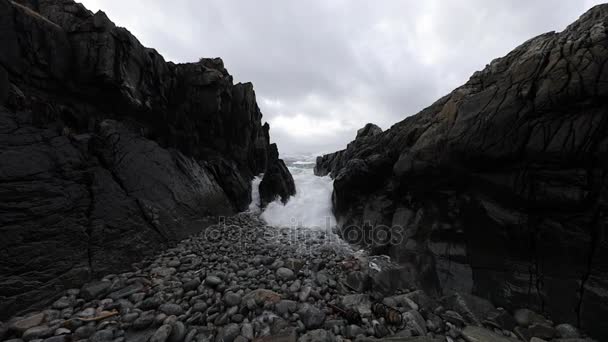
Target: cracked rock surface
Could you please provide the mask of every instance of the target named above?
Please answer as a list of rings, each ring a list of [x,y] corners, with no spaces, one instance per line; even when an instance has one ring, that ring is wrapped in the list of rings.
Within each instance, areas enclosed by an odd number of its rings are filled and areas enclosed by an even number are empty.
[[[359,136],[346,149],[317,158],[316,174],[330,174],[334,179],[333,206],[342,229],[354,225],[367,231],[384,230],[394,237],[368,244],[373,253],[387,254],[407,268],[420,287],[432,292],[462,291],[476,294],[506,308],[513,308],[526,304],[556,320],[570,322],[603,339],[608,338],[608,326],[596,318],[608,314],[608,244],[605,237],[608,224],[608,68],[608,6],[599,4],[561,32],[550,32],[531,39],[474,74],[468,82],[414,116],[409,117],[383,132],[368,136]]]

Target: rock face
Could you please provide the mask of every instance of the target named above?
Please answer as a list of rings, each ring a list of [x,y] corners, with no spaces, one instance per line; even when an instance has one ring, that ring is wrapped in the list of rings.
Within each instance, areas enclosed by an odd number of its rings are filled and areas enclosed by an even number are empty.
[[[295,195],[296,191],[293,178],[283,160],[279,159],[279,154],[276,144],[271,144],[270,146],[268,158],[268,166],[259,187],[261,207],[265,207],[269,203],[279,197],[283,203],[286,203],[291,196]]]
[[[36,303],[49,299],[66,286],[80,286],[93,275],[122,270],[146,255],[210,224],[214,216],[229,215],[246,208],[251,200],[251,179],[268,168],[274,170],[276,161],[269,163],[269,125],[263,125],[252,84],[235,84],[220,59],[201,59],[198,63],[178,64],[167,62],[155,50],[143,47],[126,29],[115,26],[103,12],[93,13],[72,0],[0,1],[0,154],[0,293],[0,319]],[[267,171],[269,183],[276,174],[293,188],[293,180],[286,169],[280,173]]]
[[[364,241],[376,252],[386,254],[415,271],[419,284],[432,292],[471,292],[509,309],[528,305],[547,314],[555,321],[574,323],[601,339],[608,338],[608,327],[595,318],[608,314],[608,245],[606,238],[608,223],[608,101],[608,70],[604,67],[608,59],[608,6],[602,5],[592,9],[561,33],[548,33],[529,40],[504,57],[495,60],[482,71],[475,73],[468,82],[421,112],[398,123],[385,132],[356,139],[344,150],[318,158],[315,171],[319,175],[330,174],[335,179],[333,197],[334,210],[343,231],[354,225],[366,233],[388,232],[388,236]]]

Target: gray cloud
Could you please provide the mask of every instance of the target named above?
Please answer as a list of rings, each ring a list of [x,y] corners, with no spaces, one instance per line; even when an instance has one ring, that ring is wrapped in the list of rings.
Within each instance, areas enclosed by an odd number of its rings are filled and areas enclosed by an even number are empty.
[[[162,0],[83,0],[84,4],[93,11],[101,9],[120,26],[127,27],[143,44],[157,49],[166,59],[178,62],[194,61],[201,57],[221,57],[236,81],[253,81],[261,109],[271,126],[271,136],[284,154],[327,152],[343,148],[366,122],[373,122],[385,128],[418,111],[466,81],[471,74],[533,36],[549,31],[560,31],[598,1],[543,0],[539,1],[519,0],[492,2],[486,0],[454,1],[433,0],[421,2],[406,1],[318,0],[305,2],[278,0],[247,1],[233,0],[178,0],[169,2]]]

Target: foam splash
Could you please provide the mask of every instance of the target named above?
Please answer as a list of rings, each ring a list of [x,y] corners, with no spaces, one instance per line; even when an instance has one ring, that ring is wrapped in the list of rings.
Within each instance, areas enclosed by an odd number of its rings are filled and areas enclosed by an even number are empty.
[[[332,207],[331,196],[333,189],[333,181],[329,176],[321,177],[315,176],[310,161],[296,161],[288,164],[290,164],[289,169],[293,176],[296,188],[296,195],[290,198],[287,204],[284,204],[279,200],[269,203],[262,213],[259,207],[259,184],[262,177],[256,177],[252,182],[252,202],[249,207],[251,212],[261,213],[260,217],[269,225],[277,227],[303,227],[313,229],[331,230],[336,224],[335,218],[332,212]]]

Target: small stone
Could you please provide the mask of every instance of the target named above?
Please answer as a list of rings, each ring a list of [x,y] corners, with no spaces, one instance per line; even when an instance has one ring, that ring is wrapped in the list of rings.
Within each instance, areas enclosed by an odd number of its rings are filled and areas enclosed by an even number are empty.
[[[139,313],[137,312],[132,312],[122,316],[122,322],[128,323],[132,323],[133,322],[139,317]]]
[[[248,323],[246,323],[242,325],[241,330],[241,335],[251,340],[254,338],[254,330],[252,325]]]
[[[517,323],[513,317],[505,310],[501,308],[498,308],[488,313],[483,323],[499,329],[512,331]]]
[[[169,342],[181,342],[183,341],[185,337],[187,332],[184,323],[177,321],[173,326],[171,332],[169,336]]]
[[[149,311],[142,313],[133,323],[133,329],[140,330],[146,329],[147,328],[154,323],[155,319],[155,312],[153,311]]]
[[[28,341],[32,340],[39,339],[51,336],[53,334],[54,330],[49,328],[48,326],[38,326],[27,329],[23,334],[22,337],[23,340]]]
[[[183,313],[183,309],[180,305],[172,303],[166,303],[161,305],[160,304],[159,311],[160,311],[170,316],[171,315],[179,316]]]
[[[299,294],[298,297],[301,302],[305,302],[308,298],[309,297],[312,290],[313,289],[309,286],[305,286]]]
[[[232,292],[227,292],[224,297],[224,303],[229,307],[239,305],[241,301],[241,297],[239,294]]]
[[[221,340],[219,341],[228,342],[233,342],[235,339],[240,333],[241,329],[238,324],[232,323],[225,326],[217,336],[221,336]]]
[[[267,303],[276,304],[281,300],[281,296],[277,293],[273,291],[266,289],[257,289],[252,291],[245,295],[242,299],[244,302],[248,304],[248,308],[251,300],[255,303],[259,305]]]
[[[97,311],[93,308],[87,308],[77,313],[76,316],[82,318],[89,318],[95,316],[96,312]]]
[[[176,273],[176,269],[172,267],[158,267],[151,270],[151,275],[160,278],[166,278]]]
[[[555,327],[556,331],[557,329],[558,335],[562,338],[578,338],[580,337],[580,333],[577,328],[570,324],[560,324]]]
[[[172,331],[172,326],[167,324],[165,324],[158,328],[154,334],[152,336],[149,341],[150,342],[163,342],[167,341],[168,338]]]
[[[75,336],[80,339],[85,339],[91,336],[96,330],[94,326],[86,325],[87,326],[82,326],[76,329],[74,333]]]
[[[289,292],[293,293],[297,293],[300,289],[301,287],[301,283],[299,279],[296,279],[289,287]]]
[[[511,342],[511,339],[497,334],[487,329],[479,327],[473,326],[466,326],[461,333],[464,339],[468,342]]]
[[[529,333],[532,337],[536,337],[541,338],[546,340],[550,340],[554,338],[558,333],[556,329],[551,326],[545,324],[539,323],[534,323],[527,329]]]
[[[297,340],[296,331],[293,329],[287,329],[287,330],[267,336],[261,337],[254,340],[257,342],[296,342]],[[320,340],[317,342],[321,342]]]
[[[202,312],[206,311],[208,306],[207,305],[205,302],[196,302],[192,307],[192,312]]]
[[[65,328],[59,328],[55,330],[54,334],[57,335],[61,335],[70,334],[73,332],[69,329]]]
[[[192,342],[197,334],[198,334],[198,330],[194,328],[189,331],[184,340],[184,342]]]
[[[62,297],[53,303],[52,306],[54,309],[61,310],[71,307],[74,303],[74,302],[67,297]]]
[[[205,278],[205,284],[208,286],[212,287],[216,287],[222,283],[222,281],[219,277],[210,275]]]
[[[448,310],[442,314],[442,318],[446,321],[451,323],[459,327],[462,327],[466,325],[466,324],[462,316],[457,312],[450,310]]]
[[[369,295],[363,294],[354,294],[350,295],[346,295],[341,298],[341,303],[343,307],[347,309],[351,309],[356,311],[362,316],[367,316],[371,315],[371,303]]]
[[[139,292],[143,290],[143,286],[141,283],[137,282],[135,283],[130,285],[112,293],[108,296],[110,298],[114,300],[117,300],[123,298],[128,297],[133,294]]]
[[[150,310],[154,310],[158,308],[163,302],[161,298],[156,296],[152,297],[150,297],[143,300],[140,305],[139,308],[145,311]]]
[[[348,338],[353,339],[357,336],[364,333],[364,330],[360,327],[357,325],[348,325],[345,330],[345,336]]]
[[[377,338],[381,338],[386,336],[390,333],[388,329],[382,324],[377,321],[373,321],[373,326],[374,334]],[[425,335],[420,335],[423,336]]]
[[[403,320],[407,323],[408,327],[410,327],[420,336],[425,336],[427,332],[426,322],[419,312],[415,310],[409,310],[403,314]]]
[[[10,327],[13,330],[15,330],[22,334],[22,333],[31,328],[41,325],[44,321],[45,317],[45,313],[38,313],[14,322]]]
[[[325,319],[325,313],[317,308],[310,304],[306,303],[307,304],[303,304],[297,312],[301,320],[307,329],[315,329],[321,327]]]
[[[114,333],[113,331],[108,329],[103,329],[105,330],[100,330],[96,332],[89,338],[89,342],[101,342],[112,341],[114,338]]]
[[[514,316],[515,320],[519,326],[526,328],[535,323],[540,323],[548,325],[551,325],[549,321],[542,316],[529,309],[520,309],[514,312]]]
[[[310,331],[303,335],[298,338],[297,342],[332,342],[336,341],[336,339],[334,335],[330,332],[325,330],[319,329],[315,330]]]
[[[277,277],[282,280],[291,280],[295,279],[295,274],[291,269],[283,267],[281,267],[277,269],[276,274]]]
[[[146,294],[142,292],[138,292],[133,294],[129,297],[130,301],[134,303],[138,303],[142,302],[142,301],[146,296]]]
[[[288,314],[295,312],[297,308],[297,302],[290,300],[281,300],[280,302],[275,305],[275,311],[281,315]]]
[[[89,301],[100,298],[106,294],[107,294],[112,284],[108,281],[96,281],[94,282],[88,283],[82,286],[80,294],[85,300]]]
[[[50,337],[45,339],[44,342],[68,342],[68,336],[64,334],[65,335],[59,335]]]
[[[187,292],[192,291],[198,288],[200,284],[200,281],[197,279],[193,279],[183,284],[182,288]]]

